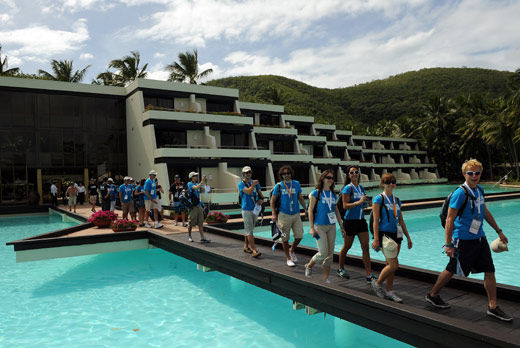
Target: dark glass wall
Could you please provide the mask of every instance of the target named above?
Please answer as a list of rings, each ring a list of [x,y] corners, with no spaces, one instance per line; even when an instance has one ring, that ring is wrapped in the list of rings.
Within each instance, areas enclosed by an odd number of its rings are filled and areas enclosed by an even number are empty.
[[[52,180],[62,181],[68,179],[83,178],[84,168],[88,168],[90,176],[112,175],[126,175],[127,168],[125,102],[124,97],[63,94],[44,92],[31,92],[20,90],[0,90],[0,203],[17,203],[26,200],[30,191],[36,189],[36,169],[42,169],[43,192],[45,196]]]

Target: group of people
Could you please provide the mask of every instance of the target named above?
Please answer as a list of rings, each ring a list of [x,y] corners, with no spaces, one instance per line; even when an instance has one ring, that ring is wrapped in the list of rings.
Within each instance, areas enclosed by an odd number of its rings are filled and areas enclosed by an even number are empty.
[[[399,265],[398,259],[403,238],[406,237],[408,250],[412,248],[413,244],[402,213],[401,202],[394,194],[397,181],[392,173],[382,175],[380,185],[383,191],[372,199],[366,195],[365,189],[360,183],[361,172],[359,167],[349,166],[344,184],[339,194],[335,194],[335,175],[333,170],[322,171],[315,189],[309,196],[309,206],[305,202],[300,184],[294,177],[294,170],[286,164],[278,172],[279,181],[273,188],[270,200],[273,221],[282,232],[282,245],[288,267],[295,267],[298,260],[295,250],[304,235],[300,206],[308,216],[310,233],[316,240],[318,251],[305,266],[305,276],[311,277],[314,265],[321,264],[323,271],[323,280],[328,283],[333,258],[337,224],[343,236],[343,246],[339,254],[339,264],[336,273],[339,278],[350,279],[345,266],[345,257],[357,235],[360,242],[367,282],[378,297],[401,303],[403,299],[393,291],[394,277]],[[449,259],[446,269],[440,274],[434,286],[425,296],[426,301],[438,309],[451,307],[439,297],[439,293],[454,274],[467,276],[471,273],[484,273],[484,285],[488,298],[487,315],[506,321],[512,321],[512,317],[506,314],[497,304],[495,270],[489,246],[483,228],[483,219],[496,231],[501,242],[507,244],[508,240],[485,205],[484,192],[479,183],[483,168],[482,163],[473,159],[462,164],[462,173],[466,181],[451,195],[445,229],[446,240],[443,248]],[[244,251],[256,258],[262,254],[255,246],[253,232],[260,207],[265,199],[259,181],[253,179],[251,167],[243,167],[242,172],[242,181],[238,184],[245,232]],[[377,252],[382,251],[386,262],[378,277],[371,270],[370,247]],[[369,227],[364,216],[364,207],[372,203],[372,222],[373,240],[370,244]],[[293,234],[293,243],[289,244],[291,230]]]

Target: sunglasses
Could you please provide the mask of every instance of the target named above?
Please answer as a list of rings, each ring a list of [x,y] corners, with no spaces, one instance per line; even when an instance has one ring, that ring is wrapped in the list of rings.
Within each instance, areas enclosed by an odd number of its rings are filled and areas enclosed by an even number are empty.
[[[348,173],[351,175],[355,175],[360,174],[360,172],[356,170],[357,171],[352,171]]]
[[[245,171],[247,172],[244,172],[244,174],[250,174],[253,172],[249,171]]]
[[[470,176],[474,176],[473,175],[477,176],[481,174],[481,171],[474,171],[476,172],[471,171],[467,171],[466,174]]]
[[[291,173],[289,172],[283,172],[282,175],[291,175]]]
[[[332,180],[334,180],[334,177],[332,176],[326,176],[325,179]]]
[[[388,180],[390,181],[386,181],[383,183],[388,185],[391,184],[396,184],[396,180]]]

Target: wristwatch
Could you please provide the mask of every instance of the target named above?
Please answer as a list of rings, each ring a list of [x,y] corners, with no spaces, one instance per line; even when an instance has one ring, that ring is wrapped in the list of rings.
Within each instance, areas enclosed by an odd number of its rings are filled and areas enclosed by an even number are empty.
[[[502,229],[500,229],[496,231],[498,235],[499,234],[502,233]]]

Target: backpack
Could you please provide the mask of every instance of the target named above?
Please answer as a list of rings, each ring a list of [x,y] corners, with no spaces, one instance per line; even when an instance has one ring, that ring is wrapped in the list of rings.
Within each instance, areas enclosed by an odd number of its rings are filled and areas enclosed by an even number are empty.
[[[275,209],[274,213],[278,214],[280,209],[281,193],[280,191],[280,197],[279,197],[275,200],[274,209]],[[280,183],[278,183],[270,190],[269,197],[269,201],[271,201],[274,196],[273,197],[273,193],[277,185],[280,185]]]
[[[388,220],[389,223],[390,221],[390,217],[388,209],[386,206],[384,196],[383,194],[379,194],[381,197],[383,201],[380,205],[380,209],[379,214],[380,218],[379,222],[381,222],[382,216],[382,212],[384,206]],[[369,222],[369,228],[370,232],[374,237],[374,229],[373,225],[374,223],[373,208],[370,213]],[[400,201],[398,197],[394,196],[395,199],[397,204],[400,205]]]
[[[474,214],[474,203],[476,199],[473,195],[469,193],[465,185],[458,186],[463,189],[465,194],[465,199],[459,211],[458,209],[457,216],[460,220],[466,207],[470,197],[472,200],[472,211]],[[455,190],[448,195],[443,203],[441,210],[440,217],[442,227],[445,228],[448,212],[450,201],[452,196]],[[478,184],[477,187],[480,191],[483,196],[484,194],[482,189]]]
[[[182,189],[180,196],[179,194],[179,199],[183,204],[184,206],[188,208],[192,208],[200,203],[200,199],[193,193],[195,192],[188,193],[188,189]]]
[[[336,204],[337,207],[341,217],[344,218],[346,211],[343,206],[343,202],[342,198],[343,194],[341,192],[343,191],[343,188],[340,192],[340,200],[339,198]],[[366,192],[363,186],[360,185],[359,187],[360,187],[364,195]],[[352,196],[352,194],[350,194],[350,199]],[[344,188],[346,186],[342,187]],[[351,200],[350,202],[352,203]]]

